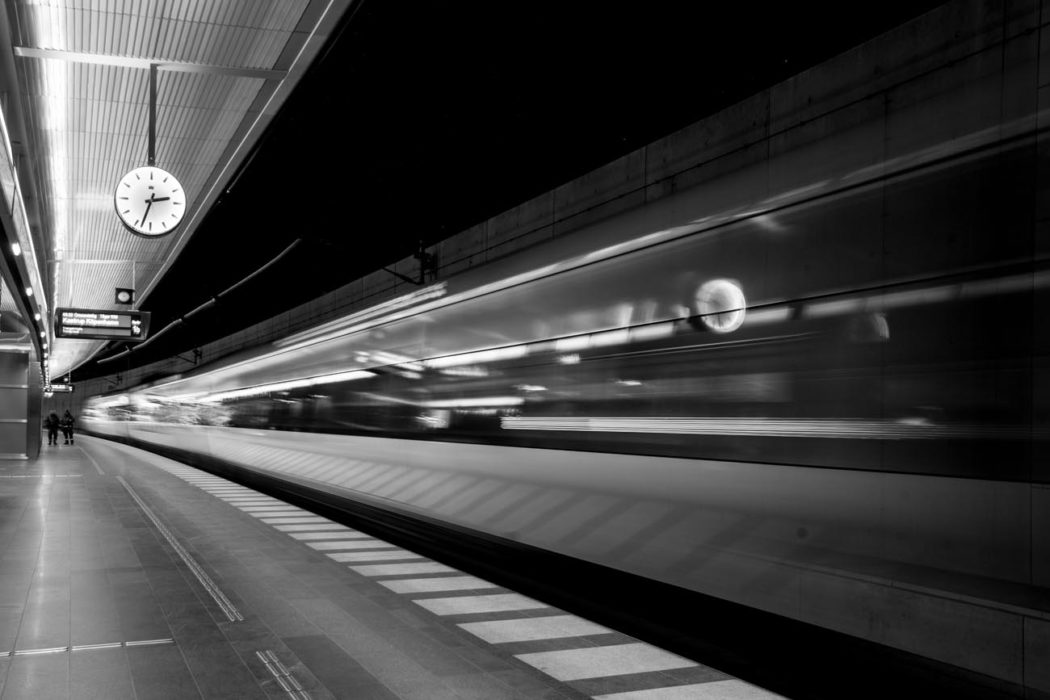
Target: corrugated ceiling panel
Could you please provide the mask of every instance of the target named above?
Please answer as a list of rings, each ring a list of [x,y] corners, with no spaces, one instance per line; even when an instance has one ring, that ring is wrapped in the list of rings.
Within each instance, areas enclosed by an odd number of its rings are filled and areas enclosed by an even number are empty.
[[[24,92],[28,97],[38,156],[39,192],[52,237],[44,246],[58,306],[111,308],[114,287],[131,285],[142,290],[156,276],[178,241],[177,235],[154,241],[133,236],[122,228],[112,212],[112,188],[124,173],[147,162],[148,74],[142,69],[22,58]],[[23,44],[37,48],[246,68],[272,69],[311,0],[21,0],[17,4]],[[162,71],[158,77],[157,162],[181,181],[190,203],[189,220],[221,157],[265,83],[261,80],[206,74]],[[52,365],[57,372],[80,363],[103,343],[59,340],[52,349]]]
[[[163,7],[148,3],[136,3],[133,11],[31,3],[27,9],[30,46],[42,48],[252,68],[271,68],[308,3],[304,0],[293,2],[264,2],[260,0],[240,2],[175,3],[201,12],[157,12]]]
[[[82,0],[26,0],[25,4],[38,6],[67,7],[78,10],[114,14],[136,14],[154,20],[159,19],[206,22],[264,28],[281,28],[295,23],[307,5],[309,0]]]

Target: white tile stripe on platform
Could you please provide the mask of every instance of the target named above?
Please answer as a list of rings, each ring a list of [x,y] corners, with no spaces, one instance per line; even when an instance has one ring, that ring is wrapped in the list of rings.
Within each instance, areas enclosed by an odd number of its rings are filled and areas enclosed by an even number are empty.
[[[644,643],[634,643],[554,651],[517,654],[517,658],[558,680],[566,681],[686,668],[698,666],[695,662]]]
[[[496,588],[497,585],[473,576],[446,577],[413,579],[404,579],[385,581],[378,582],[393,592],[401,594],[408,594]]]
[[[349,562],[354,562],[359,563],[363,562],[420,559],[425,558],[420,555],[409,552],[407,550],[396,549],[392,550],[379,550],[356,552],[333,552],[326,555],[335,561],[344,563]]]
[[[262,512],[274,512],[277,510],[296,510],[301,511],[303,510],[287,504],[282,504],[278,502],[240,502],[225,500],[227,504],[245,511],[255,509],[268,508],[274,510],[268,511],[259,511]]]
[[[234,505],[271,505],[284,504],[284,502],[271,497],[243,496],[233,496],[235,497],[220,496],[221,500]]]
[[[460,623],[458,626],[492,644],[544,640],[601,634],[614,632],[608,628],[572,615],[563,614],[544,617],[465,623]]]
[[[351,569],[360,574],[371,577],[382,576],[413,575],[431,573],[459,573],[455,569],[436,562],[422,562],[418,563],[385,564],[350,566]]]
[[[594,696],[594,700],[772,700],[783,697],[737,679],[729,679],[720,681],[615,693]]]
[[[343,527],[342,531],[324,531],[302,532],[292,532],[287,534],[295,539],[303,541],[324,540],[351,539],[371,539],[370,535],[348,529]]]
[[[516,593],[506,594],[437,598],[414,600],[415,603],[440,616],[536,609],[547,607],[545,604]]]
[[[259,513],[246,513],[246,514],[259,519],[270,518],[306,517],[310,514],[305,511],[293,511],[279,511]]]
[[[337,523],[320,523],[316,524],[279,525],[274,525],[275,529],[286,533],[301,532],[341,531],[348,529],[344,526]]]
[[[238,503],[233,505],[244,511],[257,512],[266,512],[284,510],[294,510],[304,512],[301,508],[286,503],[270,504],[262,504],[258,505]]]
[[[343,540],[331,542],[327,541],[313,542],[305,543],[312,548],[321,551],[350,550],[383,549],[393,547],[389,544],[378,540]]]

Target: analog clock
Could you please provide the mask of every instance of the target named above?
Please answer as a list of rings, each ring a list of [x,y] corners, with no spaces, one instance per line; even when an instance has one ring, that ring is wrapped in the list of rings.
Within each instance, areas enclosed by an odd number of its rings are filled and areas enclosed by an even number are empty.
[[[163,236],[174,231],[183,218],[186,208],[185,194],[178,180],[169,173],[157,167],[147,166],[132,170],[121,179],[114,194],[114,201],[117,213],[121,221],[132,233],[149,238]]]

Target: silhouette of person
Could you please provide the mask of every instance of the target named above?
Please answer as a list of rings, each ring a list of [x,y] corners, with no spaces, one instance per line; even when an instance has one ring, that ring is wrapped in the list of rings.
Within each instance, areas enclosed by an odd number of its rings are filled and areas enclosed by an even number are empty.
[[[74,422],[74,418],[68,409],[67,409],[60,421],[60,426],[62,430],[64,438],[64,444],[73,444],[74,442],[73,436]]]
[[[51,412],[49,416],[45,419],[44,424],[48,432],[48,445],[57,445],[57,440],[58,430],[60,426],[60,421],[57,413]]]

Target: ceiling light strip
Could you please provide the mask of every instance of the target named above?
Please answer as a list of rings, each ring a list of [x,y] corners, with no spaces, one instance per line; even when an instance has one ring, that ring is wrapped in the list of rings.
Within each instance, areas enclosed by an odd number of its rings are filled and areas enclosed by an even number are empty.
[[[138,69],[149,69],[154,65],[159,70],[174,72],[196,73],[268,80],[284,80],[288,71],[273,69],[260,69],[247,67],[201,64],[192,62],[165,60],[157,60],[107,54],[90,53],[22,46],[17,46],[13,49],[16,56],[27,58],[59,60],[70,62]]]

